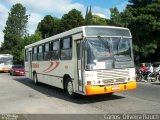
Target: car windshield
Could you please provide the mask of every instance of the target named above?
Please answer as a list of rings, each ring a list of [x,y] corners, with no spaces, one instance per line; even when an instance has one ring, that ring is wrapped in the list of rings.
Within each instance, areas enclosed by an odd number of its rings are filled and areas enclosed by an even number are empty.
[[[23,69],[25,67],[21,65],[15,65],[11,68],[18,69]]]
[[[131,45],[132,45],[131,40],[131,38],[113,37],[96,37],[92,38],[86,38],[86,45],[87,61],[87,66],[90,65],[96,64],[99,64],[94,68],[97,69],[104,69],[117,68],[121,68],[134,67],[132,56]]]

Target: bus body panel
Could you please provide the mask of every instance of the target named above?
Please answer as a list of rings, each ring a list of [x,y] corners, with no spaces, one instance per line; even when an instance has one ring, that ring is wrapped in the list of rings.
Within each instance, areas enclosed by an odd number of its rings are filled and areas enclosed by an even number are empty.
[[[137,87],[136,82],[137,81],[133,81],[123,84],[110,85],[104,86],[86,86],[86,95],[90,95],[101,94],[105,94],[117,92],[131,90],[136,89],[136,85]]]
[[[86,95],[103,94],[111,93],[115,92],[131,90],[132,89],[136,89],[135,72],[135,68],[129,68],[125,69],[118,69],[108,70],[90,71],[85,71],[84,73],[84,77],[86,84],[87,85],[87,81],[91,81],[91,85],[90,85],[86,86],[85,89],[86,92],[85,93]]]
[[[66,62],[65,60],[60,62],[58,61],[43,61],[35,62],[37,61],[32,62],[33,73],[34,72],[36,72],[38,79],[39,82],[46,83],[50,85],[57,86],[55,87],[63,88],[63,86],[62,81],[65,74],[71,75],[70,76],[73,80],[74,76],[74,71],[73,67],[74,68],[72,63],[74,62],[70,61]]]

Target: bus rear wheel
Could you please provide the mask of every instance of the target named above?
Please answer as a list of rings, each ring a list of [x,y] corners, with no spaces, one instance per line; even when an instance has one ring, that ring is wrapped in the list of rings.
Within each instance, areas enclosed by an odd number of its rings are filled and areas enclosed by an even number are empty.
[[[37,79],[37,74],[35,72],[33,75],[33,78],[35,85],[39,85],[38,78]]]
[[[74,92],[73,85],[71,81],[72,80],[68,80],[66,88],[67,95],[71,98],[76,98],[77,96],[76,92],[75,94]]]

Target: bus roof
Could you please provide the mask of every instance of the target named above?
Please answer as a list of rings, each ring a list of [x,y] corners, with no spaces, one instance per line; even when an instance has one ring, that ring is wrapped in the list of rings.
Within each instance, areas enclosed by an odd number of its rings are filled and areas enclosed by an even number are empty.
[[[26,46],[25,47],[25,48],[29,48],[33,46],[34,46],[48,42],[51,42],[49,41],[54,40],[62,38],[63,35],[63,37],[67,36],[82,32],[83,34],[83,36],[85,36],[84,31],[84,29],[88,27],[89,28],[93,27],[94,28],[108,28],[121,29],[130,30],[127,28],[122,27],[110,26],[83,26],[75,28],[74,28],[70,30],[63,32],[53,36],[43,39],[34,43],[30,44]]]
[[[0,54],[0,57],[14,57],[10,54]]]

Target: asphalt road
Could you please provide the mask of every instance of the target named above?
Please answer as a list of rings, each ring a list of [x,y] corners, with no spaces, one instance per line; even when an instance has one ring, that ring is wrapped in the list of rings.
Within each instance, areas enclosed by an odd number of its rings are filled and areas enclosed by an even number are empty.
[[[158,81],[156,82],[146,82],[148,83],[143,82],[139,82],[137,88],[137,90],[135,91],[128,91],[124,94],[131,96],[135,96],[134,97],[148,101],[160,103],[160,82]]]
[[[0,113],[3,114],[92,114],[90,115],[97,114],[115,114],[119,113],[124,114],[133,114],[138,113],[138,114],[142,113],[144,114],[148,113],[153,114],[160,114],[160,83],[146,83],[142,82],[136,84],[138,85],[136,90],[129,91],[125,92],[114,93],[112,96],[102,95],[91,96],[87,97],[81,96],[77,99],[74,100],[67,97],[64,91],[60,89],[44,84],[40,84],[40,86],[35,86],[32,80],[29,79],[24,76],[11,76],[7,73],[0,73]],[[101,119],[105,117],[101,115],[95,116],[93,118]],[[42,116],[37,116],[37,119],[42,118]],[[84,119],[87,119],[88,116],[84,116]],[[31,118],[34,116],[30,115],[29,117]],[[63,117],[65,116],[58,116]]]

